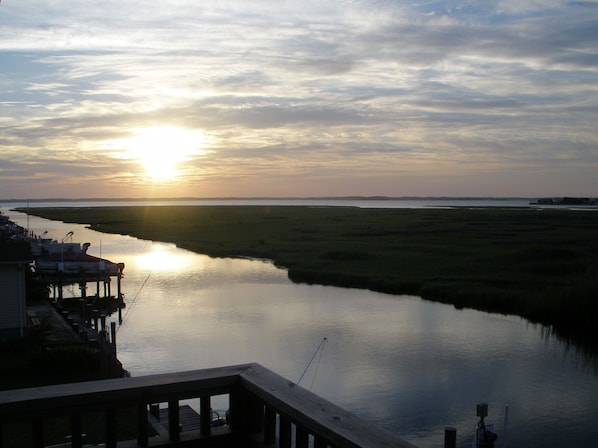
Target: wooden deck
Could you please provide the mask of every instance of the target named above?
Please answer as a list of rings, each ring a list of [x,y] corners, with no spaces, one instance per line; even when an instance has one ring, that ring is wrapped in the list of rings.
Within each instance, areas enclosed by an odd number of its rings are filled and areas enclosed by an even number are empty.
[[[0,447],[2,447],[2,427],[9,422],[29,422],[33,438],[32,447],[40,448],[48,446],[44,432],[44,421],[63,416],[70,422],[71,446],[80,448],[84,446],[82,415],[98,411],[104,415],[103,430],[104,446],[108,448],[125,447],[245,447],[264,446],[284,448],[322,448],[327,447],[350,448],[414,448],[410,444],[331,403],[257,364],[246,364],[220,368],[98,381],[0,392]],[[136,439],[120,441],[117,435],[117,412],[120,408],[136,410]],[[227,426],[213,427],[210,411],[212,396],[228,396],[229,417]],[[157,436],[150,431],[152,412],[156,404],[160,405]],[[198,400],[200,414],[180,402],[189,399]]]
[[[199,413],[189,405],[187,404],[179,407],[179,420],[180,432],[197,431],[201,430],[201,418]],[[168,413],[168,408],[160,408],[157,417],[154,414],[150,408],[150,422],[157,432],[168,431],[167,425],[169,416]],[[225,426],[225,415],[219,415],[224,413],[218,413],[212,410],[212,428],[223,426]],[[218,421],[215,420],[219,417]]]

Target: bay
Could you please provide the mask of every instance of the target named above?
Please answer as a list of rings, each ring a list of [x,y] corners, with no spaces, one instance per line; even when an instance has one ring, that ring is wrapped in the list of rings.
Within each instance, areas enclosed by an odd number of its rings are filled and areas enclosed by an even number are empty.
[[[173,245],[93,232],[83,226],[49,221],[3,209],[4,213],[30,230],[59,240],[72,231],[74,241],[92,242],[89,253],[125,263],[124,289],[127,303],[123,323],[117,332],[119,358],[133,376],[251,362],[258,362],[296,383],[323,338],[327,338],[321,352],[302,379],[302,386],[421,447],[441,446],[445,426],[457,427],[459,447],[469,447],[476,424],[476,403],[489,403],[489,418],[499,435],[497,446],[504,446],[504,407],[509,406],[507,446],[553,446],[584,447],[598,440],[596,421],[598,406],[598,379],[595,360],[589,360],[550,335],[546,330],[517,317],[463,310],[409,296],[394,296],[353,289],[292,284],[284,271],[263,260],[216,259],[178,249]]]

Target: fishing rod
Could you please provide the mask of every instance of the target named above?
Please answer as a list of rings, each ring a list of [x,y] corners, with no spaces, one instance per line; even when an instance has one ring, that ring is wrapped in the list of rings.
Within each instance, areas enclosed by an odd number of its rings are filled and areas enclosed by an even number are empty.
[[[121,322],[119,326],[119,329],[128,317],[129,315],[132,311],[135,305],[137,304],[139,295],[140,295],[141,291],[148,281],[151,275],[152,274],[148,274],[144,281],[139,288],[135,296],[134,297],[130,307],[128,307],[127,311]]]
[[[320,352],[320,356],[318,359],[318,363],[316,367],[316,371],[315,373],[317,373],[317,367],[319,367],[319,363],[321,359],[324,345],[327,341],[327,337],[324,337],[316,349],[306,367],[302,374],[297,382],[298,386],[318,353],[319,352]],[[315,380],[315,374],[314,375],[314,382]],[[312,382],[312,387],[313,385],[313,380]]]

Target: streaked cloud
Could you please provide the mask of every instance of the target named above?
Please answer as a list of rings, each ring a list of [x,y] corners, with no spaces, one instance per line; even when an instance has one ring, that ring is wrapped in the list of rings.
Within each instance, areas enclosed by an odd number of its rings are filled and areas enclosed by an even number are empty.
[[[256,1],[193,2],[183,0],[152,3],[133,1],[5,1],[0,4],[0,167],[0,197],[107,196],[162,196],[398,195],[489,195],[502,196],[597,195],[598,188],[598,41],[598,2],[535,1],[393,1],[389,0],[318,2]],[[203,133],[205,140],[178,166],[179,178],[168,182],[150,178],[132,149],[114,144],[130,140],[144,128],[150,136],[153,128],[175,128]],[[176,146],[164,148],[165,162]]]

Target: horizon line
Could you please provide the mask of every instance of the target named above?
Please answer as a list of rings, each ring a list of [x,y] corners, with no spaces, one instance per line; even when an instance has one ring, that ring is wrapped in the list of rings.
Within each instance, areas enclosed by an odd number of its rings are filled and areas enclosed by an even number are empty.
[[[346,195],[344,196],[238,196],[204,197],[185,196],[177,197],[96,197],[66,198],[62,197],[48,198],[4,198],[0,199],[0,203],[27,202],[95,202],[112,201],[119,202],[142,201],[199,201],[220,200],[224,201],[243,200],[373,200],[447,200],[505,200],[522,199],[526,200],[542,198],[579,198],[588,199],[592,196],[499,196],[401,196],[369,195],[365,196],[357,195]]]

